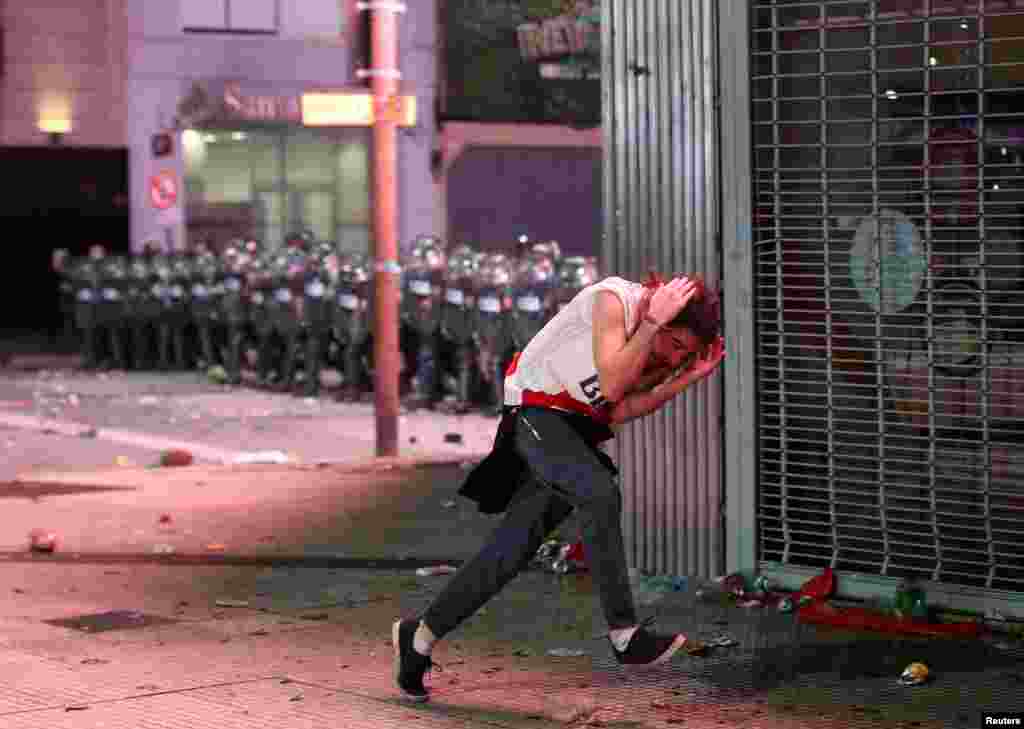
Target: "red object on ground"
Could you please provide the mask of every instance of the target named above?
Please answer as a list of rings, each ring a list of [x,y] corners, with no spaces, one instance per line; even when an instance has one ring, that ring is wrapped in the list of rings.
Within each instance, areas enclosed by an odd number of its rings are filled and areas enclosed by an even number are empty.
[[[167,467],[187,466],[193,464],[193,455],[188,451],[177,449],[172,449],[163,452],[161,456],[161,465]]]
[[[577,541],[571,545],[565,556],[566,562],[575,563],[585,567],[587,566],[583,545],[582,541]]]
[[[832,596],[835,590],[836,584],[834,572],[831,568],[825,568],[822,574],[814,577],[805,582],[797,595],[797,599],[803,596],[807,596],[816,600],[825,600]]]
[[[836,608],[826,603],[812,602],[800,608],[798,614],[800,620],[805,622],[823,624],[835,627],[857,630],[867,630],[890,633],[936,636],[950,636],[971,637],[979,635],[983,627],[977,623],[933,623],[902,619],[865,608]]]

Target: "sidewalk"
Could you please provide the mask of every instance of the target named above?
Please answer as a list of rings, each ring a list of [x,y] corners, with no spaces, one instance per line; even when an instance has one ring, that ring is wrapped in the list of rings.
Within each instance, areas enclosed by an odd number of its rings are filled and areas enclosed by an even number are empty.
[[[629,674],[614,663],[603,636],[605,628],[588,576],[527,572],[437,648],[434,659],[445,668],[428,679],[434,699],[423,707],[402,704],[391,682],[390,624],[394,618],[420,612],[449,578],[415,576],[419,563],[456,562],[473,555],[499,518],[483,516],[455,494],[474,450],[453,444],[444,464],[425,465],[421,454],[383,463],[353,449],[346,462],[240,466],[205,463],[180,468],[109,467],[110,450],[126,444],[102,440],[103,429],[123,427],[126,418],[148,437],[169,437],[168,413],[201,413],[189,437],[212,448],[236,448],[214,434],[233,432],[246,408],[276,407],[272,415],[248,416],[277,434],[300,433],[287,447],[314,449],[355,438],[302,442],[333,419],[355,424],[352,412],[320,404],[318,414],[302,415],[303,400],[243,392],[228,398],[188,381],[76,380],[79,403],[50,416],[65,426],[74,407],[98,433],[95,439],[10,427],[11,453],[35,441],[60,448],[65,468],[33,468],[0,491],[0,729],[204,729],[412,727],[817,727],[828,726],[977,727],[979,710],[1024,711],[1024,651],[981,641],[924,641],[824,631],[772,610],[744,609],[696,601],[694,583],[640,607],[641,616],[656,615],[659,626],[707,638],[728,634],[738,642],[703,659],[680,658],[655,671]],[[54,555],[31,555],[25,537],[32,527],[53,530],[60,540]],[[935,679],[923,687],[902,687],[896,678],[915,659],[928,663]],[[122,623],[81,631],[82,617],[112,612]],[[24,383],[0,383],[0,395],[15,403]],[[72,468],[87,454],[91,469]],[[138,445],[140,458],[155,452]]]
[[[392,571],[44,564],[40,562],[0,565],[7,591],[0,596],[0,665],[6,689],[0,697],[0,728],[9,729],[120,727],[156,728],[353,727],[666,727],[977,726],[977,700],[1004,710],[1021,709],[1019,656],[995,661],[971,646],[825,638],[787,617],[700,605],[673,595],[654,608],[663,626],[683,628],[707,636],[728,630],[741,644],[703,659],[678,658],[665,668],[640,674],[624,672],[611,661],[587,578],[527,573],[436,650],[434,659],[445,668],[429,677],[433,700],[424,706],[409,706],[398,700],[390,678],[389,624],[395,616],[415,613],[434,596],[445,580]],[[89,633],[44,621],[125,609],[168,621],[161,624]],[[904,688],[893,679],[910,655],[929,661],[939,676],[930,687]],[[583,655],[559,657],[545,655],[553,647]]]
[[[350,463],[374,458],[376,450],[374,409],[371,403],[339,403],[327,398],[301,398],[247,388],[215,385],[195,373],[78,373],[63,371],[0,374],[0,456],[0,481],[18,478],[41,477],[73,467],[112,467],[119,461],[145,466],[157,461],[162,450],[173,448],[188,450],[199,464],[229,464],[260,452],[298,463]],[[498,419],[477,413],[452,415],[420,410],[402,413],[399,422],[399,456],[409,460],[455,462],[478,459],[490,451]]]

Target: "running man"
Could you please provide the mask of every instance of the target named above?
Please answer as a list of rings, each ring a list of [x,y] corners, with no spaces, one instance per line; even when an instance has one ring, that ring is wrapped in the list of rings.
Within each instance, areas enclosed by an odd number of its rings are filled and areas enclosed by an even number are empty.
[[[545,325],[510,365],[505,378],[504,409],[492,452],[470,475],[459,493],[478,502],[481,512],[506,515],[484,548],[460,569],[420,617],[395,621],[392,631],[396,682],[405,699],[420,702],[429,699],[422,677],[433,665],[430,656],[434,644],[473,614],[529,564],[541,543],[575,508],[582,512],[584,546],[609,630],[611,649],[621,665],[646,666],[667,662],[680,649],[692,654],[701,652],[702,644],[681,634],[659,635],[638,621],[628,576],[621,523],[622,501],[614,464],[598,445],[614,436],[611,427],[650,414],[716,370],[724,357],[718,294],[697,278],[677,277],[666,283],[654,276],[645,285],[612,276],[584,289]]]

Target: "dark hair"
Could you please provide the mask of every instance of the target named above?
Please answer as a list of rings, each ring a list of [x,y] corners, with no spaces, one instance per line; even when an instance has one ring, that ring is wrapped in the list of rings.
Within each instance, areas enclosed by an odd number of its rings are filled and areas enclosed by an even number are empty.
[[[669,328],[685,327],[691,330],[705,346],[712,344],[721,333],[721,303],[719,289],[708,286],[700,276],[688,276],[696,285],[696,294],[679,314],[665,326]],[[643,286],[655,290],[667,281],[652,271]]]

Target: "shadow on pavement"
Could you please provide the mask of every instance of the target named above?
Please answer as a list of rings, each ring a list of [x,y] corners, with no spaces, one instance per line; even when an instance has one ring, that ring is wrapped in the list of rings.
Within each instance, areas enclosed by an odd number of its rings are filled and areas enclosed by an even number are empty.
[[[136,491],[134,487],[100,486],[81,484],[73,484],[46,482],[16,481],[0,483],[0,498],[7,498],[37,500],[45,497],[120,491]]]

